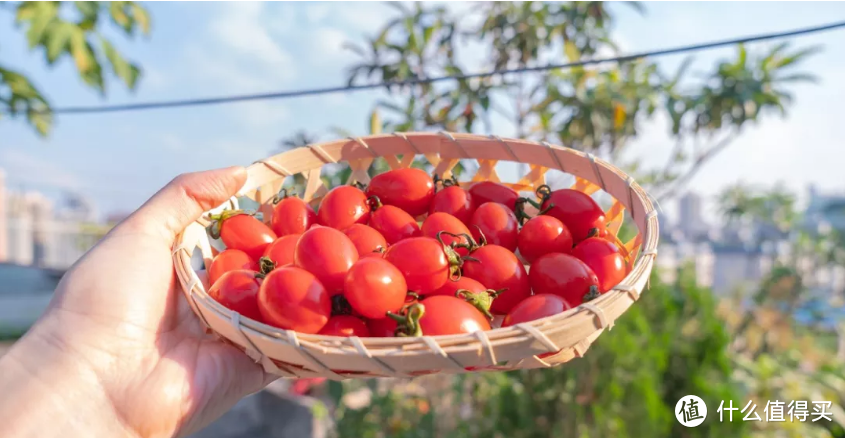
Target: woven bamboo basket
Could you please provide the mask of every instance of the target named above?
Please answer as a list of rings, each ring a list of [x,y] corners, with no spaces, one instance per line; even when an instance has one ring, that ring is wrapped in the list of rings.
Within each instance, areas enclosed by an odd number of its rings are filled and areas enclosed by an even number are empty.
[[[316,206],[328,190],[321,179],[321,170],[325,165],[346,162],[352,169],[351,180],[369,183],[368,169],[376,157],[383,157],[391,168],[410,167],[416,157],[423,156],[440,176],[448,178],[459,160],[477,160],[479,168],[465,185],[484,180],[501,182],[494,166],[501,160],[528,164],[531,170],[515,183],[504,183],[521,192],[531,191],[545,183],[547,170],[554,169],[573,175],[575,180],[574,188],[590,194],[603,190],[615,200],[606,212],[611,236],[616,236],[627,214],[639,233],[628,242],[617,241],[632,267],[631,272],[619,285],[596,299],[560,314],[506,328],[460,335],[393,338],[346,338],[298,333],[269,326],[241,316],[218,303],[208,295],[205,272],[192,269],[191,259],[195,251],[200,251],[207,267],[216,253],[205,228],[208,222],[205,216],[185,229],[178,238],[173,251],[176,272],[188,302],[210,332],[242,350],[271,373],[291,378],[324,377],[335,380],[376,377],[395,377],[406,378],[435,373],[457,373],[551,367],[582,356],[605,329],[610,330],[615,320],[637,300],[647,284],[657,252],[658,234],[657,214],[647,194],[632,178],[607,162],[576,150],[544,143],[467,134],[427,133],[400,133],[345,139],[298,148],[257,162],[248,167],[248,180],[239,193],[228,202],[209,212],[216,213],[228,208],[238,208],[238,197],[248,197],[258,202],[265,221],[269,222],[272,211],[272,199],[287,178],[301,173],[307,182],[303,198]]]

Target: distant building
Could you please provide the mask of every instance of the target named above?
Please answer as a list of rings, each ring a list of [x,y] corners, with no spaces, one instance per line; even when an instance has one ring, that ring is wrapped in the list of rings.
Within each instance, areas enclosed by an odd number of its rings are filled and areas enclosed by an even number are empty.
[[[710,229],[709,225],[705,222],[702,212],[702,200],[700,196],[693,192],[688,192],[679,199],[679,214],[677,227],[691,240],[701,240],[706,238]]]

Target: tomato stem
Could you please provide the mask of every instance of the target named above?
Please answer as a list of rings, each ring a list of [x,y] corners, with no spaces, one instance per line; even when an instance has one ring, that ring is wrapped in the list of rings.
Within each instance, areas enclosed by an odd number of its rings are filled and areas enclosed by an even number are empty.
[[[288,189],[283,187],[282,187],[277,194],[273,197],[272,202],[274,205],[279,203],[282,200],[287,198],[288,197],[292,196],[292,195],[288,193]]]
[[[595,227],[590,229],[587,235],[587,239],[588,238],[596,237],[599,233],[599,228]]]
[[[490,308],[494,299],[503,292],[507,290],[507,288],[496,291],[496,290],[489,289],[481,292],[474,292],[464,289],[460,289],[456,291],[455,295],[457,298],[461,298],[475,307],[489,319],[492,320],[493,316],[490,312]]]
[[[242,214],[246,214],[254,216],[256,212],[248,212],[244,210],[225,210],[217,214],[209,214],[208,218],[212,221],[210,225],[206,227],[209,234],[212,239],[219,239],[222,228],[222,223],[232,217]]]
[[[262,274],[266,275],[274,269],[276,268],[276,263],[268,257],[261,257],[259,260],[259,270]]]
[[[583,300],[585,303],[593,300],[599,297],[600,293],[598,287],[595,285],[591,285],[588,293],[584,295]]]
[[[417,337],[423,335],[419,322],[425,313],[425,306],[421,303],[416,303],[405,307],[398,315],[388,311],[387,316],[397,322],[397,328],[393,335],[400,337]]]
[[[382,207],[383,205],[378,196],[373,195],[367,198],[367,203],[373,212]]]
[[[535,192],[539,199],[543,202],[547,201],[550,198],[552,191],[549,185],[543,184],[536,189]]]
[[[357,188],[362,191],[365,191],[367,187],[367,185],[356,180],[356,181],[351,184],[352,186]]]

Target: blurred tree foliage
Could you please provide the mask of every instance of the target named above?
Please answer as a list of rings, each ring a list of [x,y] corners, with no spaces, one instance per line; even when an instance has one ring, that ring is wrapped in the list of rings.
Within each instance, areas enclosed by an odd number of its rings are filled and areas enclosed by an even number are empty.
[[[141,74],[140,67],[124,58],[109,39],[103,35],[102,28],[109,23],[119,29],[130,38],[134,38],[137,33],[150,34],[150,19],[147,11],[140,5],[132,1],[92,2],[25,1],[5,3],[0,10],[10,10],[14,12],[16,25],[25,33],[30,50],[43,52],[47,65],[52,66],[66,58],[72,59],[80,77],[86,85],[105,95],[106,85],[104,67],[108,65],[112,73],[130,89],[134,89]],[[0,117],[6,113],[12,116],[23,115],[39,134],[47,136],[53,121],[49,101],[28,77],[9,66],[0,64]]]

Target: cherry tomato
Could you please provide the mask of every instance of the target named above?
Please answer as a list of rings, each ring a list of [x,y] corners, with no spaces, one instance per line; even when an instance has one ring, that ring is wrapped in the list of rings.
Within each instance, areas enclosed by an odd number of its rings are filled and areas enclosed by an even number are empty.
[[[604,293],[611,289],[621,282],[629,274],[629,268],[623,256],[616,245],[611,242],[599,237],[594,237],[585,240],[575,246],[572,252],[572,255],[583,261],[586,265],[590,267],[597,277],[599,284],[599,292]]]
[[[388,171],[373,177],[366,190],[368,196],[377,196],[384,205],[393,205],[403,210],[414,217],[427,213],[434,193],[434,186],[432,178],[423,170],[415,168],[403,168]]]
[[[301,234],[289,234],[278,238],[266,248],[263,257],[266,257],[275,262],[277,267],[294,263],[295,249]]]
[[[511,251],[501,246],[491,244],[480,247],[469,255],[479,261],[468,260],[463,263],[463,275],[476,280],[490,289],[497,290],[506,289],[492,303],[491,312],[499,314],[506,314],[519,302],[530,296],[531,292],[528,276],[523,265]]]
[[[371,337],[394,337],[397,326],[397,321],[388,317],[387,318],[373,319],[369,319],[366,323]]]
[[[318,227],[309,230],[302,234],[296,246],[295,253],[295,265],[313,273],[332,295],[343,292],[345,277],[350,268],[358,259],[358,253],[352,241],[344,234],[336,229],[325,227]]]
[[[582,192],[572,189],[562,189],[550,192],[542,204],[542,210],[549,209],[545,214],[559,219],[569,230],[575,244],[589,237],[593,229],[596,229],[597,236],[601,237],[606,235],[606,220],[603,210],[593,198]]]
[[[405,278],[408,290],[416,292],[422,295],[427,295],[438,289],[450,278],[451,266],[457,262],[450,262],[443,245],[435,239],[427,237],[413,237],[399,242],[388,248],[384,258],[398,268]]]
[[[209,284],[212,285],[225,273],[233,270],[241,269],[245,269],[254,271],[258,271],[259,267],[257,262],[251,258],[243,251],[235,249],[226,249],[218,254],[212,261],[208,269],[208,274]]]
[[[370,217],[369,226],[381,234],[390,246],[406,238],[419,236],[420,232],[420,227],[414,218],[403,210],[397,207],[390,205],[376,206]]]
[[[428,216],[425,220],[421,228],[421,234],[426,237],[437,238],[440,231],[444,231],[456,235],[466,234],[467,236],[471,236],[470,231],[465,224],[455,217],[449,214],[441,212],[437,212]],[[441,233],[440,237],[444,244],[449,245],[454,242],[469,244],[465,237],[456,237]],[[467,248],[456,248],[456,252],[462,256],[468,254]]]
[[[452,215],[465,224],[469,224],[474,208],[471,196],[469,192],[461,187],[452,185],[444,188],[434,194],[429,212],[431,214],[438,212],[448,213]]]
[[[420,302],[424,307],[424,315],[418,320],[423,335],[427,336],[450,335],[455,334],[470,333],[481,330],[483,331],[491,329],[489,321],[478,309],[460,298],[439,295],[426,298]]]
[[[596,296],[599,282],[598,278],[591,268],[582,261],[572,255],[560,253],[551,253],[540,257],[532,264],[529,273],[530,284],[535,294],[552,294],[560,296],[573,306],[577,306]]]
[[[515,306],[507,316],[503,320],[502,327],[506,327],[558,314],[572,308],[572,305],[558,295],[548,294],[540,294],[529,297]]]
[[[439,295],[456,296],[456,292],[459,290],[467,290],[476,293],[487,291],[487,288],[479,282],[468,277],[462,277],[456,281],[450,280],[446,281],[443,286],[431,293],[430,295]]]
[[[329,319],[331,312],[331,301],[329,293],[320,281],[311,273],[299,267],[274,268],[265,278],[258,293],[258,307],[266,323],[283,329],[294,330],[301,333],[316,334],[323,328]]]
[[[281,197],[276,198],[277,202],[273,207],[273,212],[271,222],[271,227],[278,236],[283,236],[293,234],[300,234],[304,232],[317,222],[317,215],[311,206],[303,200],[295,196],[288,196],[287,191],[283,189],[280,193]]]
[[[506,206],[514,212],[516,208],[516,202],[519,197],[518,193],[514,190],[500,183],[489,181],[483,181],[474,184],[468,189],[473,203],[473,210],[485,203],[490,202],[499,203]]]
[[[405,279],[400,271],[388,261],[378,258],[365,258],[357,261],[350,269],[345,280],[344,296],[355,311],[367,318],[377,319],[386,317],[387,312],[397,312],[404,304],[408,289]]]
[[[573,239],[567,227],[560,220],[551,216],[541,215],[533,218],[526,222],[519,233],[518,240],[518,249],[523,258],[530,263],[543,255],[550,253],[571,253],[573,245]]]
[[[367,196],[361,190],[356,187],[344,185],[333,188],[323,199],[318,210],[318,218],[321,225],[341,230],[347,228],[356,223],[366,224],[370,216],[370,208],[367,200]]]
[[[340,315],[336,316],[332,316],[318,333],[319,335],[348,337],[352,336],[365,337],[370,337],[370,332],[365,322],[357,317],[349,315]]]
[[[355,224],[342,231],[352,240],[356,248],[360,257],[368,255],[379,249],[386,249],[388,245],[384,237],[377,231],[371,227],[363,224]]]
[[[261,276],[257,271],[242,269],[225,272],[211,287],[208,292],[210,296],[224,306],[244,316],[257,321],[262,321],[263,319],[258,307],[258,296],[262,281],[259,277]]]
[[[472,232],[475,239],[480,241],[482,233],[488,243],[501,246],[506,248],[512,252],[517,250],[519,228],[518,221],[513,211],[502,204],[491,202],[487,202],[479,206],[473,214],[469,227]]]
[[[223,212],[219,218],[218,226],[219,228],[219,236],[228,249],[238,249],[243,251],[252,258],[256,260],[261,257],[267,246],[277,238],[276,234],[266,225],[251,215],[234,212]]]

